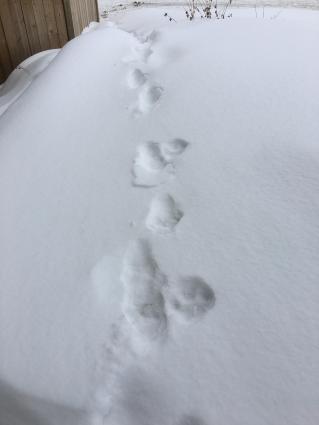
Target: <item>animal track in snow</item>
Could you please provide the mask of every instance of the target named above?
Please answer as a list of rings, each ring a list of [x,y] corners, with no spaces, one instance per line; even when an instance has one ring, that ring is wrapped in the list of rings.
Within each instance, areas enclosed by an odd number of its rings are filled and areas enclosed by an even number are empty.
[[[158,40],[160,36],[160,32],[156,30],[153,30],[145,34],[135,34],[135,36],[140,42],[141,43],[152,43],[158,41]]]
[[[133,50],[133,54],[137,60],[141,61],[145,63],[146,63],[151,55],[152,55],[153,51],[151,47],[151,43],[147,42],[143,42],[145,43],[138,44]]]
[[[157,103],[158,103],[161,97],[163,92],[163,88],[159,86],[153,85],[145,84],[142,88],[139,94],[137,107],[138,108],[136,109],[142,113],[146,113],[152,109],[155,105]]]
[[[136,156],[134,160],[132,172],[133,178],[133,185],[144,187],[152,187],[156,186],[167,179],[171,175],[174,173],[174,168],[166,161],[161,152],[161,144],[151,141],[142,144],[138,147]]]
[[[127,82],[128,85],[130,89],[135,89],[141,86],[147,81],[147,77],[146,76],[140,69],[136,68],[134,68],[128,73]]]
[[[129,56],[124,58],[123,61],[127,63],[133,62],[134,63],[142,63],[146,64],[150,56],[152,55],[153,51],[151,47],[151,42],[147,41],[146,42],[142,42],[135,40],[134,46],[133,46],[131,50],[131,54]]]
[[[167,194],[162,194],[157,196],[152,200],[147,218],[146,219],[146,227],[153,232],[161,234],[167,234],[173,232],[175,227],[179,222],[183,216],[183,212],[178,208],[174,199],[171,195]]]
[[[138,154],[135,160],[135,163],[150,172],[155,172],[163,170],[167,164],[167,163],[161,152],[161,146],[159,143],[151,141],[152,142],[147,142],[143,144],[138,147]]]
[[[169,161],[175,158],[180,155],[185,151],[189,144],[188,142],[182,139],[178,138],[177,138],[165,143],[163,143],[162,148],[162,153],[164,157],[167,161]]]
[[[211,288],[202,278],[195,276],[188,277],[183,277],[178,279],[169,289],[168,298],[169,306],[173,315],[185,322],[202,317],[206,313],[214,306],[215,300],[215,294]]]
[[[123,312],[126,318],[137,334],[149,340],[156,340],[165,334],[167,323],[164,298],[162,294],[162,289],[167,280],[165,275],[161,272],[152,254],[151,248],[148,242],[144,239],[140,239],[131,243],[124,257],[121,279],[124,285],[124,289]]]
[[[188,145],[188,142],[181,139],[176,139],[171,142],[163,144],[152,141],[144,143],[138,146],[136,156],[133,163],[132,176],[133,174],[133,185],[143,187],[154,187],[164,182],[175,174],[175,164],[174,162],[178,156],[182,154]]]

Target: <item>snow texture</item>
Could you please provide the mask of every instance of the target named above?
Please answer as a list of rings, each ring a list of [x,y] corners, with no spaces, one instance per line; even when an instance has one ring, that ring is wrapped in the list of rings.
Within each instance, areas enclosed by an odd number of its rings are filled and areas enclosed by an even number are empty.
[[[149,187],[153,187],[162,183],[175,176],[175,159],[182,154],[188,145],[188,143],[180,139],[176,139],[166,143],[160,143],[152,141],[144,143],[138,146],[136,155],[133,164],[132,174],[133,176],[133,186]]]
[[[153,232],[160,234],[165,234],[173,232],[175,227],[183,216],[183,212],[179,209],[173,197],[166,193],[155,196],[151,202],[151,203],[148,215],[146,219],[146,227]]]
[[[42,60],[31,59],[33,72],[16,70],[0,90],[1,114],[0,126],[0,425],[318,425],[319,386],[318,347],[319,205],[319,108],[318,11],[270,9],[254,8],[232,9],[232,19],[187,22],[183,8],[168,9],[177,22],[170,22],[164,15],[167,9],[137,7],[112,14],[112,22],[90,25],[84,34],[68,43],[61,51],[44,54]]]
[[[161,289],[165,285],[166,279],[165,275],[161,272],[152,254],[149,243],[145,240],[137,240],[131,244],[127,251],[124,259],[121,277],[124,287],[125,292],[123,306],[124,314],[130,324],[143,336],[150,339],[155,339],[161,337],[166,330],[167,322],[165,310],[165,304]]]
[[[53,50],[44,51],[32,56],[21,63],[11,74],[2,86],[0,86],[0,117],[15,100],[19,98],[37,76],[46,68],[59,52],[59,49],[51,49]]]

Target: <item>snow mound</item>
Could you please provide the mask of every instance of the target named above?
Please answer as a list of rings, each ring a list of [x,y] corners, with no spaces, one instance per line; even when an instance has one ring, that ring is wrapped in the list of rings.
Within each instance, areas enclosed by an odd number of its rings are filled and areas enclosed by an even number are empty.
[[[0,116],[4,113],[15,100],[19,98],[37,76],[45,70],[47,66],[51,63],[58,53],[60,49],[54,49],[41,52],[30,57],[21,63],[10,75],[0,89]]]

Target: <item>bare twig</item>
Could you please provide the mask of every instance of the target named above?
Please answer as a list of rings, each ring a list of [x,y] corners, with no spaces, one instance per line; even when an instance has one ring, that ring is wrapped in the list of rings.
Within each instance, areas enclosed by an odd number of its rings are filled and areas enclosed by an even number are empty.
[[[165,13],[164,16],[165,18],[166,16],[171,23],[172,21],[177,22],[174,18],[168,15],[168,13]]]

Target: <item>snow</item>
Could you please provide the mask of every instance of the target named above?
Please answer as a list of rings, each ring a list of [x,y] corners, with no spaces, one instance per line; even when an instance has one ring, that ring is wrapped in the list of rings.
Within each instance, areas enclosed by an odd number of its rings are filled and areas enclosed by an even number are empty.
[[[175,159],[182,154],[188,145],[186,141],[180,139],[176,139],[163,144],[157,142],[151,141],[144,143],[138,146],[136,155],[133,162],[132,175],[132,183],[134,186],[149,187],[154,187],[165,182],[167,180],[175,176]],[[141,91],[142,95],[145,92]]]
[[[156,233],[163,234],[169,233],[173,232],[176,226],[179,222],[183,216],[183,212],[178,208],[174,199],[170,194],[164,193],[165,194],[160,194],[153,198],[151,203],[149,212],[145,224],[148,229]]]
[[[265,19],[255,19],[254,9],[233,10],[233,19],[187,22],[182,9],[169,9],[178,23],[167,21],[161,8],[139,8],[114,14],[112,23],[91,26],[82,35],[66,45],[21,95],[18,78],[9,91],[20,94],[0,118],[0,259],[0,425],[211,425],[317,424],[319,419],[318,259],[319,174],[319,62],[316,55],[319,33],[319,12],[302,10],[268,10]]]
[[[11,74],[5,82],[0,88],[0,117],[8,108],[28,87],[37,76],[45,69],[58,53],[60,49],[53,49],[38,53],[22,62]]]
[[[141,70],[134,68],[136,69],[133,69],[129,72],[127,81],[130,88],[135,89],[139,87],[145,83],[146,81],[146,76]]]

